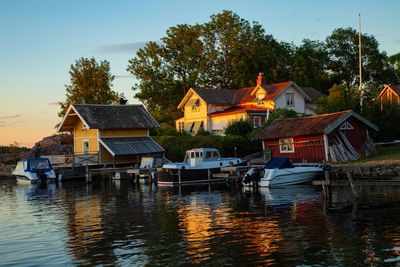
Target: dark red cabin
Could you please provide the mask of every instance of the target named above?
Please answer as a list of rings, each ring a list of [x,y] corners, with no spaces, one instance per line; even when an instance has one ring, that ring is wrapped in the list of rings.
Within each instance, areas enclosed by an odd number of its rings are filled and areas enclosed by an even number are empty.
[[[294,162],[312,162],[335,161],[342,161],[356,159],[361,155],[370,153],[374,150],[373,143],[369,134],[369,129],[378,130],[378,127],[353,111],[349,110],[340,112],[307,117],[277,120],[273,122],[257,135],[255,139],[262,140],[263,150],[271,150],[273,157],[286,157],[290,159]]]

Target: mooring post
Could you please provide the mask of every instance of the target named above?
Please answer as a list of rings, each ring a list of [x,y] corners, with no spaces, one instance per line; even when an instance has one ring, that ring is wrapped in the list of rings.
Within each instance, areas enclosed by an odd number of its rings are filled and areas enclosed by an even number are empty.
[[[181,184],[181,170],[178,170],[178,182],[180,186]]]
[[[211,180],[211,172],[209,168],[208,171],[208,180]]]
[[[91,173],[90,172],[88,166],[88,164],[85,165],[86,181],[87,183],[91,183],[92,181]]]

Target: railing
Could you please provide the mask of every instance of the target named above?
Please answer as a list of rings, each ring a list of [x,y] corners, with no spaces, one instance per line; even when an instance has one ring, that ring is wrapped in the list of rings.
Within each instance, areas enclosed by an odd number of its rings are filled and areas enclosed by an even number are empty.
[[[49,159],[53,167],[73,167],[77,165],[85,165],[98,164],[99,162],[98,153],[89,153],[87,154],[63,155],[43,155],[40,157],[44,157]]]

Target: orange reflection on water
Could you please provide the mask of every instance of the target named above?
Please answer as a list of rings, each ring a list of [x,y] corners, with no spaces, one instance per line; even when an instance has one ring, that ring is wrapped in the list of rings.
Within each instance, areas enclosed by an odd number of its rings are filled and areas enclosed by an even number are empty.
[[[187,242],[187,248],[186,253],[191,257],[192,263],[199,264],[211,259],[212,253],[212,246],[216,244],[221,246],[228,245],[233,246],[245,244],[243,253],[262,256],[267,256],[278,250],[280,241],[282,241],[282,236],[279,225],[277,221],[268,219],[263,216],[255,217],[257,214],[252,212],[240,213],[241,217],[234,216],[231,208],[225,207],[220,207],[216,208],[206,205],[186,205],[177,209],[180,221],[180,228],[184,232],[184,236]],[[230,235],[230,244],[217,244],[221,235],[223,236]]]

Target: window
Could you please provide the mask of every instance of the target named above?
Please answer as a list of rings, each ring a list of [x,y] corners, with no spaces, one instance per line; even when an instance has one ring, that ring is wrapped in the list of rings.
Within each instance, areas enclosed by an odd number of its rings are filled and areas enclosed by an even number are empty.
[[[83,140],[83,153],[85,154],[89,154],[90,151],[89,146],[89,140]]]
[[[184,130],[184,122],[178,122],[178,130],[179,132],[183,132]]]
[[[289,107],[294,107],[294,93],[286,93],[286,106]]]
[[[196,112],[200,110],[200,100],[198,99],[196,100],[195,100],[194,104],[192,106],[192,111]]]
[[[280,153],[293,153],[294,151],[294,145],[293,138],[287,138],[283,139],[279,139],[279,143]]]
[[[262,124],[262,117],[258,116],[254,116],[253,119],[253,124],[254,128],[257,128],[261,126]]]
[[[340,126],[340,130],[351,130],[355,128],[350,124],[350,123],[346,121],[347,122],[345,122]]]

